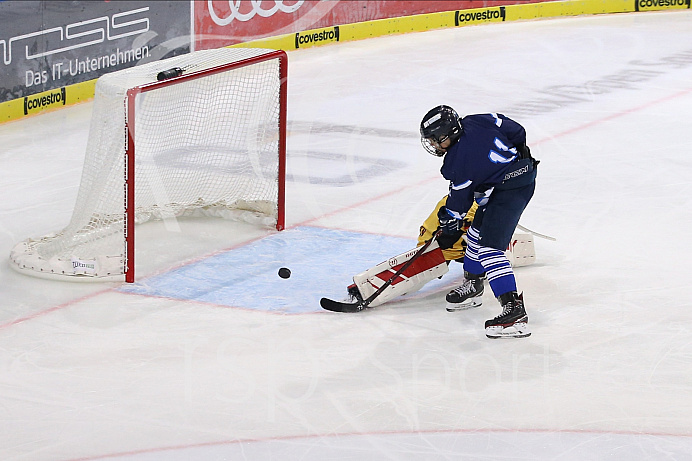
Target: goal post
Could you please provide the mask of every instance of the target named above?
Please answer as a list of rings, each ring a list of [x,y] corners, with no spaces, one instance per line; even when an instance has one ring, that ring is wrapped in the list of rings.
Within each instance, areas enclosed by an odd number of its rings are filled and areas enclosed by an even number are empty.
[[[135,225],[154,219],[168,219],[189,216],[211,216],[244,221],[279,230],[284,229],[285,207],[287,56],[284,51],[260,49],[222,48],[197,52],[146,64],[101,76],[97,82],[88,143],[78,196],[70,223],[62,231],[36,239],[28,239],[16,245],[10,255],[12,266],[19,271],[35,276],[80,281],[123,280],[133,282],[135,278]]]

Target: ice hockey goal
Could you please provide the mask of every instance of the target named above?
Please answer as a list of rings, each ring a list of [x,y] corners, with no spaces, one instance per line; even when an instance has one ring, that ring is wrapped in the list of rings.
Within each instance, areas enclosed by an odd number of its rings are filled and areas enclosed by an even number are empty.
[[[281,230],[284,226],[284,195],[286,124],[287,57],[285,52],[265,49],[222,48],[197,52],[146,64],[102,76],[97,81],[89,136],[78,197],[69,226],[56,233],[18,243],[9,256],[15,268],[32,275],[70,280],[134,280],[135,260],[135,225],[149,220],[195,215],[217,216],[253,222]],[[164,70],[173,77],[165,79]]]

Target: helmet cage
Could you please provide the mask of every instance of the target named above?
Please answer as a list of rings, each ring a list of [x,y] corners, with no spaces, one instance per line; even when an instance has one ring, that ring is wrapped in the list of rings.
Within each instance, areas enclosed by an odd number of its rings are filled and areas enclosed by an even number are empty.
[[[444,141],[448,139],[448,136],[443,136],[442,139],[428,138],[421,137],[421,143],[425,150],[429,153],[440,158],[446,154],[446,149],[444,149],[440,146]]]
[[[421,142],[425,150],[435,156],[441,157],[446,153],[449,148],[457,142],[462,133],[462,127],[460,123],[459,118],[455,110],[448,106],[441,105],[434,108],[427,113],[423,119],[420,126]],[[440,145],[449,139],[451,142],[447,148],[442,148]]]

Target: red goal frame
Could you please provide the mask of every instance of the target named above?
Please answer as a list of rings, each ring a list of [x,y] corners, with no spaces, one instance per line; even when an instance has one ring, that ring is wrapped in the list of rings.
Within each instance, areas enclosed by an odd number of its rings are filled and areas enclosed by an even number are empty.
[[[125,189],[124,212],[124,229],[126,250],[124,266],[126,282],[133,283],[135,278],[135,163],[135,99],[139,94],[191,80],[248,66],[256,63],[275,59],[279,59],[279,76],[280,80],[279,101],[279,125],[278,194],[278,205],[276,229],[281,232],[285,226],[285,179],[286,157],[286,127],[288,58],[286,52],[282,50],[277,50],[262,55],[182,75],[166,80],[154,82],[131,88],[127,92],[125,112],[126,145],[125,152],[124,185]]]

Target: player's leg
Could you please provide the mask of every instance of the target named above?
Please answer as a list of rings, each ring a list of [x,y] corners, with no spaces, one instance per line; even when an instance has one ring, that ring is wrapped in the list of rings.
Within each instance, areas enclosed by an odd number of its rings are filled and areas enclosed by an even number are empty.
[[[482,280],[465,271],[464,283],[447,294],[446,300],[448,301],[447,308],[450,312],[480,306],[483,284]],[[464,218],[459,234],[452,236],[442,236],[438,240],[446,261],[454,261],[463,262],[468,248],[468,233],[478,208],[475,202]],[[438,209],[446,204],[447,196],[439,201],[430,215],[421,226],[417,244],[421,245],[430,238],[439,227]],[[478,296],[468,296],[474,293],[474,287],[481,287]]]
[[[527,328],[528,318],[524,305],[523,296],[517,293],[516,281],[511,265],[504,252],[509,243],[523,211],[533,195],[535,182],[521,188],[506,190],[495,190],[486,208],[478,239],[478,261],[485,271],[489,283],[494,295],[499,301],[503,309],[501,314],[485,323],[486,335],[491,338],[508,337],[523,337],[531,335]]]
[[[473,223],[468,230],[466,235],[467,245],[463,261],[464,265],[464,282],[458,287],[450,291],[446,297],[447,305],[446,309],[451,312],[480,306],[482,303],[482,296],[484,292],[484,286],[483,279],[485,276],[485,271],[479,260],[479,251],[480,249],[478,241],[479,233],[478,227],[482,224],[485,210],[485,208],[478,208],[475,212]]]

